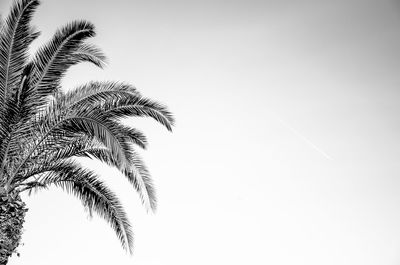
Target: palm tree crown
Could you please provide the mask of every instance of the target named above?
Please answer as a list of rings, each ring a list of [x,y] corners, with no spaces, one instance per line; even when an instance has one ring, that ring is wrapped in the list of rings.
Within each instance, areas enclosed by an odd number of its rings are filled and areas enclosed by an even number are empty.
[[[140,116],[151,117],[171,131],[174,121],[172,116],[165,106],[143,96],[131,85],[120,82],[90,82],[67,92],[63,91],[60,86],[61,79],[70,67],[81,62],[90,62],[100,67],[104,67],[105,57],[97,47],[85,41],[95,35],[94,26],[86,21],[74,21],[59,29],[50,40],[30,58],[27,47],[40,35],[30,24],[33,13],[39,4],[39,0],[21,0],[14,3],[8,16],[1,22],[0,41],[0,195],[4,196],[55,185],[77,196],[90,212],[95,212],[105,219],[115,231],[125,249],[132,251],[132,232],[125,213],[117,197],[99,178],[95,173],[78,163],[75,157],[87,157],[99,160],[120,170],[138,192],[143,203],[148,209],[155,210],[156,206],[155,191],[148,171],[134,147],[146,148],[147,139],[141,131],[124,125],[120,122],[120,118]]]

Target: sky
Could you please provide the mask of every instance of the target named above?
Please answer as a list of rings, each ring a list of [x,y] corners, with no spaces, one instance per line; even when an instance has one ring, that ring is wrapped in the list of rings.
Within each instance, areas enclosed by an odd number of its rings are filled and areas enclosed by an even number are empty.
[[[66,91],[90,80],[119,80],[134,84],[144,95],[167,104],[175,115],[177,122],[172,134],[151,120],[133,119],[128,122],[146,132],[150,142],[149,149],[141,152],[150,169],[157,189],[159,203],[157,213],[147,213],[129,184],[117,171],[92,161],[85,161],[85,165],[96,169],[113,190],[118,192],[132,223],[135,235],[135,247],[133,257],[124,252],[112,230],[105,221],[97,217],[90,219],[77,199],[55,188],[24,197],[29,208],[19,256],[10,260],[10,265],[85,264],[190,265],[219,264],[285,265],[289,264],[400,265],[400,28],[400,2],[392,0],[284,1],[273,0],[223,1],[161,1],[43,0],[32,23],[43,33],[32,46],[32,51],[48,40],[59,26],[76,19],[87,19],[96,25],[97,35],[91,42],[101,47],[110,60],[107,68],[102,70],[88,64],[73,67],[62,82]],[[0,0],[0,13],[5,16],[12,0]]]

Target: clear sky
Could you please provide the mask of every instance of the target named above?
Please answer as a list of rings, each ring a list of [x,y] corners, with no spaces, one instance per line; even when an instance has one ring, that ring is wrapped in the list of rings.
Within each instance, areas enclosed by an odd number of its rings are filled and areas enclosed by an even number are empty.
[[[156,214],[147,214],[129,184],[114,170],[86,160],[87,166],[96,167],[113,189],[119,193],[132,222],[135,233],[135,249],[133,257],[124,252],[113,232],[104,221],[96,217],[90,221],[77,199],[54,188],[25,198],[30,209],[27,215],[20,257],[12,257],[10,265],[130,264],[147,265],[212,265],[228,264],[277,265],[400,264],[400,2],[395,0],[279,1],[201,1],[43,0],[33,23],[43,32],[33,48],[50,38],[56,28],[74,19],[86,18],[96,24],[98,35],[92,42],[102,47],[110,62],[105,71],[86,64],[74,67],[63,81],[66,90],[89,80],[124,80],[138,87],[143,94],[167,103],[176,116],[177,124],[172,135],[152,121],[136,120],[131,121],[149,135],[150,147],[142,153],[153,175],[159,196],[159,208]],[[3,16],[8,10],[11,0],[0,0],[0,9]]]

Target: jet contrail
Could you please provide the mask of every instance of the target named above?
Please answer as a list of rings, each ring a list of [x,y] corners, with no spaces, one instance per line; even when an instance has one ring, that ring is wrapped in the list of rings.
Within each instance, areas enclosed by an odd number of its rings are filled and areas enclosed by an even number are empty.
[[[285,127],[291,131],[305,142],[309,145],[315,150],[325,157],[325,158],[329,160],[334,160],[328,154],[321,149],[308,139],[300,133],[298,131],[276,115],[272,114],[272,117],[276,119],[278,121]]]

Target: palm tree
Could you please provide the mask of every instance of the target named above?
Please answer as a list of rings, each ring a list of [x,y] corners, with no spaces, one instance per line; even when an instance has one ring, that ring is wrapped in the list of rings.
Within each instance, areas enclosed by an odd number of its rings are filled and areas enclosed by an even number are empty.
[[[102,52],[95,46],[85,41],[96,33],[92,24],[85,21],[76,21],[68,24],[58,30],[49,42],[40,48],[33,57],[28,56],[28,46],[40,35],[30,24],[33,13],[39,4],[39,0],[20,0],[14,3],[8,16],[1,22],[0,41],[0,264],[5,264],[18,245],[21,237],[21,231],[27,209],[20,196],[21,192],[44,188],[52,185],[57,186],[79,198],[90,213],[95,212],[109,223],[126,250],[132,253],[132,236],[131,227],[118,197],[102,182],[95,172],[83,167],[76,158],[87,157],[98,160],[119,169],[139,194],[143,203],[148,209],[155,210],[156,206],[155,191],[148,171],[134,147],[145,148],[147,143],[146,137],[141,131],[124,125],[120,122],[121,118],[140,116],[151,117],[171,131],[174,120],[171,114],[164,105],[142,96],[132,85],[119,82],[90,82],[67,92],[61,90],[60,81],[69,67],[81,62],[90,62],[100,67],[104,66],[105,58]]]

